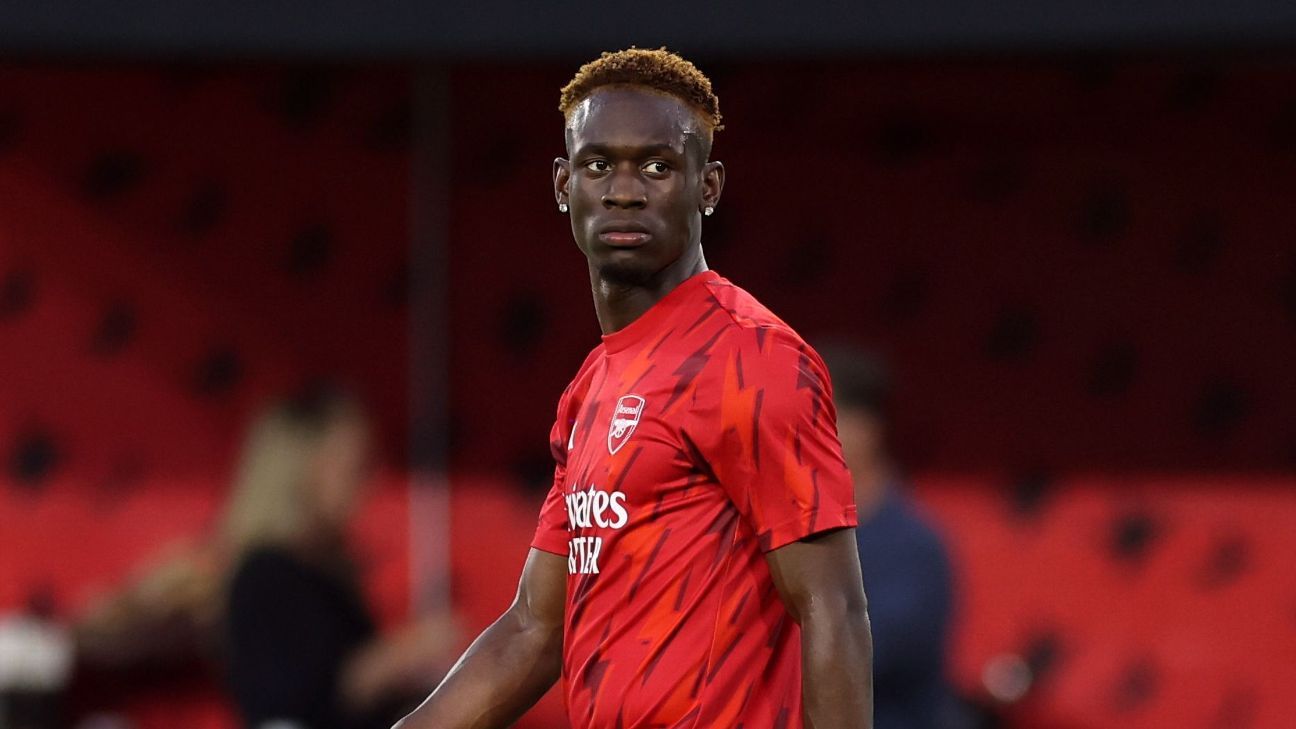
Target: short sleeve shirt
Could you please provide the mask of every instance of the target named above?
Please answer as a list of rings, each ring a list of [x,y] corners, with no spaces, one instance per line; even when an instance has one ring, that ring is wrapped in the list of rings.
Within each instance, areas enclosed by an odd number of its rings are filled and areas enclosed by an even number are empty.
[[[815,534],[857,524],[851,483],[841,453],[828,375],[820,357],[790,328],[743,290],[709,270],[685,281],[629,326],[603,338],[562,396],[550,441],[556,464],[554,484],[543,507],[532,546],[568,558],[563,673],[567,707],[573,728],[696,727],[801,727],[800,633],[775,589],[764,554]]]

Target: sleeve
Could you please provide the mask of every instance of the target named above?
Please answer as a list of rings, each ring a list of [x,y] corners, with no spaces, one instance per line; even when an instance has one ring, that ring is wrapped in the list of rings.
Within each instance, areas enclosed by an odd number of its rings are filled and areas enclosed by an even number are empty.
[[[536,531],[531,544],[533,548],[563,556],[569,556],[568,514],[566,509],[565,492],[567,445],[569,436],[562,427],[563,418],[561,413],[566,409],[560,406],[560,414],[553,426],[550,436],[550,445],[555,464],[553,483],[541,509]]]
[[[843,459],[827,370],[820,357],[796,335],[779,328],[748,328],[734,334],[732,345],[717,349],[711,383],[699,390],[694,432],[686,434],[759,539],[759,548],[765,553],[812,535],[857,524],[852,482]]]

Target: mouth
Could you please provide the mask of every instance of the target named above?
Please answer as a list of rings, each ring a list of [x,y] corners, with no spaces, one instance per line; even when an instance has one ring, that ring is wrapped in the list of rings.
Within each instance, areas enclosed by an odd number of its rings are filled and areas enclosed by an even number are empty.
[[[643,245],[650,240],[651,235],[645,227],[636,223],[621,223],[605,226],[598,233],[599,240],[606,245],[617,248],[635,248]]]
[[[599,240],[610,247],[619,248],[637,248],[647,243],[650,237],[649,233],[622,231],[610,231],[599,234]]]

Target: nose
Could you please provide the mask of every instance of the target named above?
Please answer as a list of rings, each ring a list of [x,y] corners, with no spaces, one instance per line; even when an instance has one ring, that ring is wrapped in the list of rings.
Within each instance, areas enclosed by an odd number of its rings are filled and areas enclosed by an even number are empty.
[[[606,208],[638,209],[646,206],[646,187],[637,167],[632,164],[627,165],[619,165],[608,178],[607,188],[602,197],[602,202]]]

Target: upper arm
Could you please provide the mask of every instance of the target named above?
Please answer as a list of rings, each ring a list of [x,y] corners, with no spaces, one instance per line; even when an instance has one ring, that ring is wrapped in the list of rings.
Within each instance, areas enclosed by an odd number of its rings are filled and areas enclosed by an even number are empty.
[[[530,551],[523,569],[515,599],[510,611],[520,622],[523,629],[562,632],[566,597],[567,561],[565,557],[533,547]]]
[[[788,611],[801,628],[801,658],[805,721],[806,726],[871,728],[872,690],[871,634],[853,529],[841,529],[816,535],[768,552],[767,556],[774,582]]]
[[[555,463],[552,485],[541,509],[531,547],[560,556],[568,554],[568,516],[565,499],[566,491],[566,463],[569,443],[574,436],[574,420],[565,414],[570,408],[570,386],[559,402],[558,413],[550,433],[550,450]]]
[[[698,426],[686,433],[701,457],[757,537],[759,550],[767,553],[821,532],[856,525],[853,486],[841,452],[828,374],[819,356],[795,335],[779,328],[737,330],[713,358],[707,388],[700,388],[692,420]]]
[[[774,583],[786,607],[799,624],[810,613],[820,610],[851,612],[865,610],[866,606],[854,529],[847,528],[819,534],[768,552],[766,556]]]
[[[570,534],[565,496],[567,445],[573,434],[573,423],[564,414],[569,406],[570,385],[560,400],[558,414],[550,433],[550,448],[555,461],[553,483],[539,514],[537,527],[519,583],[515,600],[509,611],[525,630],[538,630],[562,636],[568,570],[567,557]]]

